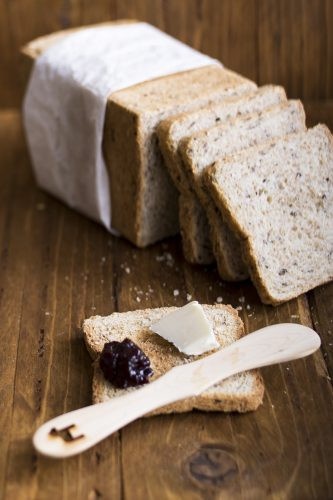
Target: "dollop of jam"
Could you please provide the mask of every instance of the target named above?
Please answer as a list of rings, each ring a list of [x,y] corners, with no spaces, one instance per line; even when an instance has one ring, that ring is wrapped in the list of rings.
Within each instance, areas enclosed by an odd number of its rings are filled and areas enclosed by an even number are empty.
[[[99,359],[99,364],[106,380],[118,388],[124,388],[138,386],[149,382],[149,377],[153,375],[153,371],[150,365],[150,360],[138,346],[126,337],[122,342],[114,341],[105,344]]]

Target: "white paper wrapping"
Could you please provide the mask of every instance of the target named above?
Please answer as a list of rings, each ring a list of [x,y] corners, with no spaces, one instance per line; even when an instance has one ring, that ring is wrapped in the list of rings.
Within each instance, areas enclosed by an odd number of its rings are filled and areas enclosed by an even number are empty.
[[[81,30],[69,35],[49,48],[35,61],[25,97],[23,108],[25,130],[38,185],[77,210],[99,222],[112,232],[108,175],[102,153],[103,126],[107,99],[113,92],[150,79],[212,64],[216,61],[196,51],[149,25],[143,22],[110,26],[102,26]]]

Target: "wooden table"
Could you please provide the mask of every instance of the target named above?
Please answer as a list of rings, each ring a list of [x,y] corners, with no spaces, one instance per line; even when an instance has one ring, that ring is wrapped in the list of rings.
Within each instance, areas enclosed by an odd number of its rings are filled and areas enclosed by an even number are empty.
[[[6,499],[163,499],[268,498],[324,499],[333,498],[333,399],[332,394],[333,348],[333,284],[326,285],[277,308],[262,306],[250,282],[233,285],[221,282],[214,268],[191,267],[184,262],[178,237],[144,250],[138,250],[123,240],[111,237],[101,228],[37,189],[34,182],[21,129],[19,112],[8,110],[0,113],[0,314],[1,320],[0,379],[1,431],[0,476],[1,491]],[[221,295],[223,302],[242,307],[240,314],[248,331],[277,322],[297,322],[315,327],[322,339],[322,350],[308,359],[263,369],[266,391],[264,403],[257,412],[243,415],[193,412],[188,414],[140,419],[80,456],[63,461],[56,461],[37,456],[32,447],[31,437],[36,427],[49,418],[90,403],[92,371],[89,357],[83,344],[81,326],[83,319],[91,315],[166,305],[184,305],[187,294],[203,303],[212,303]],[[314,120],[321,116],[333,126],[333,105],[306,107]]]

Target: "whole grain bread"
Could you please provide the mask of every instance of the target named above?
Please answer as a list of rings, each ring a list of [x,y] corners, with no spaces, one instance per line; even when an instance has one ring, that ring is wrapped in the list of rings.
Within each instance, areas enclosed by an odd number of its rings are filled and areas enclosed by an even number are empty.
[[[202,176],[208,166],[219,158],[256,145],[273,137],[279,137],[305,129],[305,115],[303,107],[300,101],[288,101],[256,113],[248,114],[194,135],[180,142],[180,151],[192,186],[206,211],[210,226],[212,228],[211,237],[213,241],[214,254],[218,264],[219,273],[223,279],[234,281],[245,279],[248,275],[248,270],[243,260],[241,249],[238,239],[232,232],[219,213],[217,213],[210,197],[207,193],[202,180]]]
[[[244,253],[252,279],[263,302],[275,305],[293,298],[321,284],[333,279],[333,137],[325,125],[319,125],[307,131],[273,140],[269,143],[231,157],[228,161],[219,161],[208,169],[205,175],[205,182],[217,205],[232,228],[242,240]]]
[[[283,102],[287,100],[285,91],[281,86],[266,85],[248,92],[240,96],[221,96],[221,100],[207,107],[170,117],[162,121],[159,126],[157,131],[161,148],[169,173],[177,188],[181,192],[186,192],[191,189],[187,176],[182,164],[182,158],[178,148],[181,140],[220,124],[224,123],[239,116],[261,111]]]
[[[224,228],[219,228],[214,224],[211,228],[212,235],[209,235],[209,225],[204,211],[194,193],[182,162],[182,158],[178,147],[181,140],[203,130],[208,129],[220,123],[224,123],[238,116],[260,111],[287,100],[284,89],[278,86],[268,85],[239,96],[221,96],[221,101],[205,108],[174,116],[162,121],[158,128],[159,142],[168,171],[178,190],[186,195],[187,202],[185,206],[188,210],[190,203],[189,198],[192,197],[193,216],[186,209],[187,225],[180,218],[180,225],[185,258],[191,263],[202,263],[201,256],[208,252],[217,256],[218,269],[221,269],[221,273],[225,278],[228,267],[221,260],[221,256],[219,236]],[[243,265],[239,266],[237,258],[233,258],[234,253],[229,251],[227,262],[235,260],[233,268],[239,269],[237,273],[239,279],[245,278],[248,274],[243,271]],[[184,211],[181,206],[179,212],[181,216]],[[200,222],[200,227],[195,227],[196,221]],[[197,255],[199,260],[194,260]],[[233,274],[228,278],[233,279]]]
[[[93,359],[97,360],[94,364],[93,397],[93,403],[102,402],[123,394],[127,391],[137,389],[117,389],[105,380],[98,364],[98,356],[102,350],[105,343],[113,340],[120,341],[127,337],[136,343],[149,358],[154,372],[153,380],[162,375],[175,366],[199,358],[194,356],[187,356],[182,353],[173,345],[148,329],[150,325],[177,308],[173,307],[165,308],[149,309],[120,313],[114,313],[106,317],[95,316],[84,321],[83,328],[85,342]],[[231,377],[220,383],[215,385],[200,395],[180,401],[157,410],[153,413],[185,412],[195,409],[210,411],[233,411],[244,412],[254,410],[262,403],[264,388],[260,374],[256,371],[242,373]],[[244,334],[243,325],[237,313],[231,306],[219,305],[204,305],[203,307],[206,315],[212,326],[217,339],[222,347],[226,346],[240,338]]]
[[[109,173],[112,204],[112,226],[137,246],[143,247],[178,232],[178,196],[167,172],[157,143],[156,128],[161,120],[172,115],[206,106],[221,99],[221,95],[239,95],[257,87],[254,83],[217,65],[212,65],[155,79],[115,92],[109,96],[106,111],[103,144],[103,149]],[[28,44],[21,51],[30,58],[34,59],[54,43],[72,33],[73,29],[38,38]]]
[[[112,205],[112,223],[121,233],[138,246],[143,247],[178,232],[178,199],[177,192],[164,164],[163,158],[158,143],[156,129],[161,120],[178,113],[206,106],[226,95],[238,95],[255,88],[255,84],[230,71],[217,66],[209,66],[148,81],[114,93],[108,101],[105,124],[104,149],[109,170]]]
[[[194,264],[198,264],[207,265],[212,264],[215,260],[212,250],[211,245],[210,233],[206,214],[195,194],[189,193],[181,193],[179,197],[179,220],[183,254],[187,262]]]

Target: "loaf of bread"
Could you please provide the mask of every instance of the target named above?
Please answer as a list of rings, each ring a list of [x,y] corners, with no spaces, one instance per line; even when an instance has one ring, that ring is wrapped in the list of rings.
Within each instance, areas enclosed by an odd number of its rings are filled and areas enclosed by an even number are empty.
[[[251,147],[274,137],[279,137],[305,129],[305,115],[303,107],[300,101],[289,101],[260,112],[242,116],[235,119],[194,135],[180,143],[180,149],[185,167],[192,186],[206,211],[212,231],[213,244],[219,272],[223,279],[233,281],[245,279],[248,275],[248,270],[243,261],[241,250],[237,237],[232,233],[219,213],[217,214],[211,199],[206,193],[202,180],[202,176],[206,168],[220,157]]]
[[[104,377],[99,367],[98,356],[106,343],[114,340],[119,341],[128,338],[138,345],[149,358],[154,372],[153,380],[162,375],[175,366],[199,358],[192,356],[187,356],[180,352],[175,346],[149,330],[149,326],[177,308],[169,307],[167,308],[148,309],[121,313],[114,313],[107,317],[94,316],[84,321],[83,327],[84,337],[87,347],[93,359],[98,361],[94,363],[93,398],[94,403],[102,402],[123,394],[127,391],[137,389],[118,389],[112,386]],[[233,411],[244,412],[254,410],[262,403],[264,388],[260,374],[256,371],[242,373],[231,377],[215,385],[196,397],[189,398],[158,409],[154,413],[184,412],[196,409],[211,411]],[[242,322],[237,313],[232,307],[223,305],[204,305],[203,309],[212,327],[220,346],[224,347],[240,338],[244,333]]]
[[[224,218],[241,239],[244,255],[252,279],[263,302],[275,305],[293,298],[333,278],[333,137],[325,125],[319,125],[308,131],[290,135],[282,139],[278,139],[231,157],[228,161],[217,162],[207,170],[204,177],[207,187]]]
[[[189,208],[189,197],[192,196],[193,215],[187,221],[182,221],[181,216],[186,211],[180,208],[180,222],[183,247],[185,258],[189,257],[188,262],[202,264],[201,258],[208,252],[207,257],[212,254],[210,230],[206,215],[195,195],[187,178],[179,149],[179,145],[182,140],[196,133],[223,123],[238,116],[260,111],[280,103],[286,101],[286,94],[282,87],[267,85],[241,96],[227,97],[222,96],[221,101],[202,109],[180,114],[162,121],[158,129],[160,146],[169,172],[179,192],[186,194],[187,206]],[[215,246],[219,244],[214,237],[213,242]],[[196,220],[200,223],[200,227],[195,227]],[[189,241],[192,245],[189,253]],[[200,260],[195,260],[196,254]],[[215,235],[216,230],[212,229]]]
[[[199,108],[220,100],[223,95],[239,95],[257,87],[254,83],[217,65],[211,65],[192,70],[178,73],[144,82],[111,94],[108,100],[105,119],[103,149],[109,173],[111,198],[112,226],[137,246],[144,247],[178,232],[178,197],[177,192],[164,166],[156,135],[156,128],[161,120],[173,115]],[[62,32],[58,37],[54,34],[40,38],[24,47],[23,51],[30,57],[36,57],[57,40],[66,36],[66,32]]]

